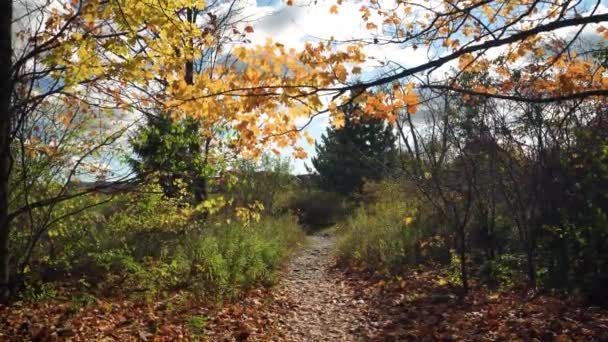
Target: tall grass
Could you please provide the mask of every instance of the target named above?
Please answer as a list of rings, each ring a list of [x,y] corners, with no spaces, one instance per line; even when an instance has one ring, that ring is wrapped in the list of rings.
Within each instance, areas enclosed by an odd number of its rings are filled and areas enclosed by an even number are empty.
[[[272,285],[277,278],[276,273],[305,235],[297,223],[297,218],[288,214],[274,215],[259,212],[259,219],[243,221],[236,217],[212,216],[204,219],[188,208],[184,208],[156,193],[125,194],[118,200],[94,213],[87,213],[86,219],[74,217],[70,220],[70,229],[47,237],[47,242],[35,257],[28,282],[32,284],[50,284],[77,280],[81,283],[90,285],[85,291],[109,293],[121,292],[143,294],[147,297],[156,297],[175,290],[187,290],[198,299],[215,301],[234,298],[245,290],[258,285]]]
[[[239,223],[218,224],[183,246],[183,250],[176,254],[181,262],[189,268],[185,272],[190,280],[187,286],[198,296],[213,296],[218,299],[236,297],[240,292],[256,285],[273,285],[277,278],[277,272],[283,263],[302,239],[303,233],[297,224],[295,218],[289,216],[273,217],[266,216],[258,222],[254,222],[246,225]]]
[[[417,230],[413,223],[413,208],[402,202],[391,203],[381,202],[358,208],[353,215],[336,229],[339,235],[338,250],[338,257],[344,262],[353,266],[377,271],[386,274],[398,272],[404,265],[414,263],[416,255]]]
[[[416,197],[406,197],[402,188],[397,184],[386,182],[379,183],[368,183],[362,196],[364,200],[351,216],[336,226],[335,231],[339,237],[337,255],[341,262],[350,266],[387,275],[399,274],[406,268],[431,260],[435,261],[445,257],[442,252],[445,248],[445,239],[442,235],[441,225],[424,204]]]

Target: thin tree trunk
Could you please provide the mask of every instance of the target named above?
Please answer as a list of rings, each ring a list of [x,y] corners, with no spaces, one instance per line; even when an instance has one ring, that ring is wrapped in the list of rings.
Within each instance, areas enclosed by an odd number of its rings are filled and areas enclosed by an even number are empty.
[[[190,59],[186,61],[185,66],[185,82],[189,85],[193,85],[194,83],[194,60]],[[194,23],[195,21],[195,17],[193,8],[189,7],[191,8],[187,8],[186,20],[190,23]],[[190,40],[190,44],[192,44],[192,40]]]
[[[464,228],[459,229],[459,239],[460,265],[461,279],[463,291],[464,294],[467,294],[469,290],[468,275],[466,263],[466,238]]]
[[[199,174],[195,174],[193,179],[194,185],[192,188],[194,200],[193,199],[193,204],[197,205],[201,203],[207,199],[207,182],[206,177]],[[185,70],[184,79],[187,85],[194,85],[194,60],[190,59],[185,62]],[[192,7],[186,8],[186,18],[187,22],[191,23],[195,23],[198,11]],[[208,140],[205,146],[205,151],[198,151],[198,153],[206,153],[209,145]],[[200,127],[200,123],[197,123],[196,128],[199,129]],[[194,44],[192,40],[190,40],[190,45]],[[203,216],[206,217],[206,214]]]
[[[10,138],[11,123],[10,102],[12,90],[11,72],[12,68],[12,35],[11,31],[12,13],[12,0],[0,0],[0,302],[5,302],[9,300],[10,296],[10,258],[9,241],[10,231],[8,207],[9,197],[9,178],[11,167]]]
[[[528,279],[529,283],[529,287],[532,289],[536,289],[536,268],[534,262],[533,250],[531,246],[530,247],[531,242],[528,242],[529,245],[526,249],[526,255],[527,259],[526,262]]]

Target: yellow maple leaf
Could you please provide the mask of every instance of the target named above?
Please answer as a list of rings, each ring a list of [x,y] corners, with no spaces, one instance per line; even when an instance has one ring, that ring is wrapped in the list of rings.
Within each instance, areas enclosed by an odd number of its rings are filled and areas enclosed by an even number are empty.
[[[343,128],[345,124],[345,118],[343,114],[341,113],[335,113],[337,114],[333,116],[332,121],[332,126],[337,129]]]
[[[345,65],[339,64],[334,67],[334,71],[337,79],[343,82],[347,80],[346,79],[348,74],[348,72],[344,66]]]
[[[294,149],[294,153],[293,154],[295,158],[300,159],[305,159],[308,155],[304,150],[303,148],[298,146]]]
[[[308,143],[308,144],[313,145],[315,143],[315,139],[312,137],[308,131],[304,131],[304,136]]]
[[[412,223],[414,219],[412,217],[408,216],[403,218],[403,223],[406,227],[410,225],[412,224],[410,223]]]

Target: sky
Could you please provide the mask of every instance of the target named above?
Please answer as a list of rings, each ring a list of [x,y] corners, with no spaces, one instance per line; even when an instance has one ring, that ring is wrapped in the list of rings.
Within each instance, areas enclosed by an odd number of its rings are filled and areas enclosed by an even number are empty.
[[[336,1],[322,0],[310,5],[308,1],[295,1],[293,6],[287,6],[283,0],[249,0],[245,15],[253,20],[254,33],[250,35],[253,44],[264,44],[268,36],[272,37],[273,41],[281,42],[288,47],[301,48],[305,42],[313,42],[333,38],[337,40],[344,40],[371,37],[379,33],[367,29],[359,11],[361,5],[359,1],[344,1],[340,7],[338,16],[330,13],[330,8]],[[422,49],[414,50],[410,48],[406,49],[393,45],[375,46],[371,49],[364,50],[367,56],[372,56],[376,59],[362,65],[363,70],[362,79],[370,78],[382,71],[386,71],[386,67],[381,67],[378,61],[383,60],[392,60],[404,66],[411,66],[418,65],[428,60],[426,52]],[[307,173],[305,165],[312,166],[311,158],[315,156],[315,148],[302,138],[299,143],[309,155],[307,159],[292,159],[295,174]],[[308,127],[308,131],[318,141],[329,125],[328,113],[315,118]],[[283,149],[283,154],[287,156],[291,155],[292,148]],[[302,120],[299,124],[303,124],[306,120]]]
[[[269,36],[289,47],[299,48],[307,41],[327,40],[331,38],[338,40],[343,40],[372,37],[381,33],[366,28],[359,11],[361,1],[344,1],[338,8],[339,15],[330,14],[330,7],[336,3],[332,0],[315,0],[312,5],[313,0],[294,0],[294,6],[287,6],[283,0],[247,0],[251,3],[246,6],[246,15],[253,20],[254,33],[250,36],[254,44],[263,44]],[[372,78],[379,73],[387,70],[379,65],[378,61],[393,61],[404,67],[416,66],[424,63],[433,57],[434,50],[405,48],[401,47],[396,44],[370,46],[364,51],[367,56],[376,58],[362,65],[364,79]],[[310,159],[315,156],[315,147],[308,144],[301,138],[300,144],[308,154],[308,158],[303,160],[293,160],[295,174],[306,173],[305,164],[312,165]],[[319,141],[329,124],[328,116],[324,115],[316,118],[307,129],[315,139]],[[457,61],[452,61],[435,71],[434,75],[440,75],[457,65]],[[554,32],[558,35],[565,36],[573,34],[578,28],[571,27]],[[588,8],[596,1],[588,0],[583,0],[576,8]],[[496,57],[501,54],[503,47],[488,50],[488,55]],[[589,25],[585,30],[587,35],[597,35],[595,31],[595,25]],[[608,12],[608,4],[601,4],[598,13]],[[283,149],[284,155],[290,155],[292,149]]]

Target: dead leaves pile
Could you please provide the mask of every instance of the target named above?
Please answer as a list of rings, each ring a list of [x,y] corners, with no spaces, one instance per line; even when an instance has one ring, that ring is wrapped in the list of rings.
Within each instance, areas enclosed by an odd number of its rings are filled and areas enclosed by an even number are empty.
[[[69,301],[50,301],[39,304],[21,306],[17,305],[2,308],[0,312],[0,339],[12,340],[17,341],[27,339],[38,341],[51,341],[69,339],[77,341],[92,340],[146,340],[155,335],[171,335],[179,338],[188,335],[183,327],[172,322],[171,317],[165,314],[163,307],[151,308],[150,306],[125,300],[118,300],[107,302],[99,301],[83,308],[77,308]]]
[[[560,298],[556,295],[543,294],[533,296],[523,290],[517,290],[498,292],[476,287],[465,297],[459,296],[459,288],[441,284],[444,278],[439,270],[424,270],[410,273],[401,280],[388,283],[377,278],[367,278],[358,273],[344,272],[352,287],[359,289],[359,295],[367,301],[373,309],[375,318],[380,322],[383,331],[373,339],[380,341],[426,340],[521,341],[608,341],[608,311],[595,307],[585,306],[573,299]]]
[[[167,341],[181,340],[226,341],[310,340],[311,336],[340,336],[348,340],[385,341],[431,340],[512,341],[608,341],[608,310],[586,306],[572,299],[546,294],[532,296],[522,290],[496,292],[475,286],[466,297],[459,296],[459,289],[445,284],[444,275],[436,269],[419,270],[406,275],[398,281],[388,281],[356,271],[327,267],[328,262],[326,254],[313,249],[310,253],[296,259],[286,276],[283,285],[273,289],[254,289],[235,302],[218,306],[203,305],[188,302],[184,294],[178,293],[167,299],[155,302],[120,299],[103,299],[82,307],[76,307],[73,302],[66,300],[0,307],[0,341],[56,341],[61,340],[84,341]],[[202,317],[198,331],[192,327],[192,317]]]
[[[182,300],[182,294],[178,293],[165,300],[151,303],[146,301],[119,299],[98,300],[94,303],[77,309],[72,302],[67,300],[48,301],[40,304],[20,304],[7,307],[0,307],[0,341],[61,341],[65,340],[78,341],[151,341],[198,340],[225,341],[255,339],[272,333],[272,323],[261,308],[270,297],[270,289],[258,289],[247,293],[240,301],[220,306],[189,303]],[[204,317],[203,333],[197,333],[188,322],[194,317]]]

